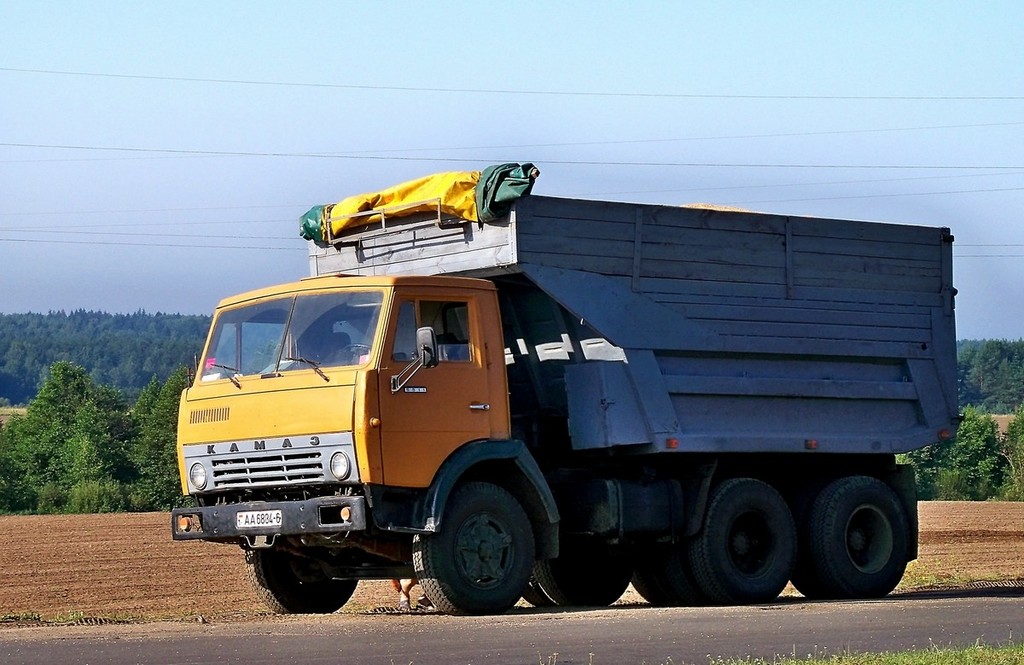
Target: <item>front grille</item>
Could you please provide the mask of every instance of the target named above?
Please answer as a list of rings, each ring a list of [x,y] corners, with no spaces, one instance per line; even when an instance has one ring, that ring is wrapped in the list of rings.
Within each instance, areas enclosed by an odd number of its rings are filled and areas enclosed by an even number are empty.
[[[282,452],[236,455],[212,460],[213,478],[213,489],[219,489],[265,486],[293,485],[326,481],[322,452],[318,450],[303,450],[292,453]]]

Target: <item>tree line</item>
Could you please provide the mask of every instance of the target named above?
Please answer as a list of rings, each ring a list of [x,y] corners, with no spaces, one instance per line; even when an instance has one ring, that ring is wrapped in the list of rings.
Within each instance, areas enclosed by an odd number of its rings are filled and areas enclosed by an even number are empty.
[[[957,343],[958,367],[958,395],[961,408],[970,406],[987,413],[1009,414],[1024,403],[1024,340],[1013,341],[1001,340],[962,340]]]
[[[167,378],[176,368],[190,364],[204,341],[211,317],[203,316],[138,312],[131,314],[114,314],[76,309],[68,313],[61,311],[45,313],[0,314],[0,405],[26,405],[40,390],[49,375],[51,365],[58,361],[69,361],[86,369],[94,383],[115,387],[131,399],[136,398],[154,376]]]
[[[27,410],[0,428],[0,512],[90,512],[132,510],[166,510],[182,503],[175,448],[179,396],[188,381],[185,366],[205,335],[206,317],[190,317],[175,328],[173,352],[162,350],[161,331],[168,321],[147,320],[147,314],[125,316],[150,346],[149,352],[171,365],[163,373],[151,372],[147,381],[136,390],[138,370],[110,371],[121,364],[114,353],[84,353],[81,358],[104,358],[96,366],[59,358],[43,372],[39,390],[30,394]],[[953,439],[900,456],[914,465],[921,499],[983,500],[990,499],[1024,500],[1024,341],[982,340],[959,343],[958,388],[964,417]],[[126,320],[114,322],[96,313],[82,312],[70,314],[27,315],[54,337],[55,347],[86,336],[69,333],[57,344],[53,323],[71,326],[73,319],[84,323],[96,336],[126,326]],[[1014,416],[1008,427],[1001,431],[992,411]],[[0,340],[4,340],[2,325],[9,316],[0,318]],[[38,359],[25,360],[25,366],[36,366]]]

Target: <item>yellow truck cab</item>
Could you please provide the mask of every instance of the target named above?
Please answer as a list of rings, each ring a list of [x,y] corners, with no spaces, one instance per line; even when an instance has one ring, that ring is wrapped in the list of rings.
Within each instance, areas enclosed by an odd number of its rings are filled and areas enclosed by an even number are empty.
[[[182,490],[196,498],[200,508],[175,511],[174,537],[237,542],[251,549],[250,563],[267,556],[275,561],[260,562],[258,576],[272,578],[290,574],[291,566],[278,563],[274,547],[294,538],[314,557],[320,543],[336,554],[323,563],[340,569],[342,556],[357,551],[350,586],[360,577],[411,576],[412,542],[409,532],[433,530],[440,519],[439,503],[466,468],[485,462],[508,478],[535,485],[534,521],[551,526],[557,518],[552,501],[522,444],[510,441],[508,392],[495,286],[487,281],[467,278],[330,276],[311,278],[226,299],[218,306],[196,380],[183,396],[178,424]],[[493,556],[514,570],[494,570],[496,577],[518,572],[524,583],[533,564],[534,551],[506,554],[498,543]],[[480,524],[496,542],[506,539],[505,529],[532,530],[526,515],[516,513],[515,524]],[[286,611],[306,611],[310,606],[294,592],[284,601],[279,590],[269,589],[270,604]],[[313,609],[337,609],[349,596],[336,592],[328,600],[313,592]],[[466,612],[498,609],[489,604],[464,606]],[[504,605],[516,602],[522,589],[514,587]],[[368,516],[370,505],[375,508],[376,525]],[[444,481],[446,463],[452,478]],[[326,574],[317,578],[329,588]],[[486,448],[474,453],[472,443]]]
[[[311,209],[299,222],[308,243],[311,278],[230,298],[219,304],[195,380],[181,397],[178,450],[182,487],[197,505],[172,511],[172,537],[240,544],[255,592],[276,612],[328,612],[343,606],[361,579],[417,577],[435,608],[450,613],[502,613],[522,597],[535,605],[608,605],[631,585],[653,605],[770,603],[790,582],[808,598],[873,598],[891,592],[918,551],[914,474],[896,455],[949,438],[958,423],[952,237],[947,228],[538,196],[529,193],[537,169],[513,164],[428,178]]]

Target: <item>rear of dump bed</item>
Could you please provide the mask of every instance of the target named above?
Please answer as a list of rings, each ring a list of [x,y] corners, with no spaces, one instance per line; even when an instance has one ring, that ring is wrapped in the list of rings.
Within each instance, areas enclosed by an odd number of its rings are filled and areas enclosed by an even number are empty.
[[[936,441],[954,429],[957,414],[952,239],[948,229],[695,208],[630,204],[530,196],[517,200],[510,214],[494,223],[480,224],[435,215],[387,219],[378,225],[353,229],[326,250],[310,244],[312,274],[455,274],[489,278],[498,285],[504,319],[513,416],[536,423],[538,415],[568,419],[573,449],[614,448],[621,453],[662,451],[876,453],[904,452]]]

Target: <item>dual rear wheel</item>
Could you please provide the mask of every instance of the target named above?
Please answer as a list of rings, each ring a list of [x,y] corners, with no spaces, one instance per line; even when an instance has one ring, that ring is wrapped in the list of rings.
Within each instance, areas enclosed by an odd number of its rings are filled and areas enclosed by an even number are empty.
[[[893,489],[878,479],[866,476],[846,476],[833,481],[815,496],[798,529],[786,502],[776,490],[761,481],[749,478],[728,479],[712,490],[701,533],[677,544],[646,548],[637,558],[633,579],[634,588],[653,605],[742,604],[768,602],[778,595],[790,579],[801,594],[813,599],[836,598],[871,598],[885,596],[897,586],[906,568],[911,531],[905,509]]]
[[[911,532],[905,511],[895,492],[883,482],[867,476],[847,476],[834,481],[823,489],[813,501],[808,517],[803,523],[800,536],[800,558],[792,578],[794,586],[805,596],[812,599],[857,598],[874,598],[886,595],[895,588],[903,576],[907,563]]]
[[[559,606],[607,606],[619,599],[629,586],[633,573],[633,562],[624,550],[610,546],[594,539],[569,537],[561,540],[559,558],[541,561],[535,565],[531,585],[540,591],[542,607],[544,598]]]

